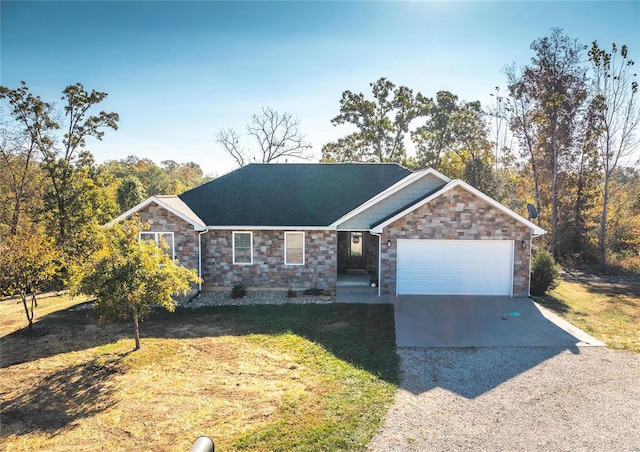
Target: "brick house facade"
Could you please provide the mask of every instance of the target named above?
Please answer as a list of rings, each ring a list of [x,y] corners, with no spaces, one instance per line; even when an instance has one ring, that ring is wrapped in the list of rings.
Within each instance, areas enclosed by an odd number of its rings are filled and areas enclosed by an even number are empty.
[[[335,289],[337,274],[337,236],[335,231],[312,230],[304,231],[304,265],[285,265],[285,242],[283,230],[262,230],[252,231],[253,239],[253,264],[234,264],[231,253],[233,230],[212,230],[202,235],[203,257],[203,275],[205,289],[213,289],[219,287],[229,287],[239,283],[252,287],[282,289],[292,287],[296,289],[316,288],[327,289]]]
[[[396,291],[397,259],[397,239],[466,240],[513,240],[516,244],[514,251],[513,296],[528,296],[530,268],[530,252],[529,245],[531,237],[530,228],[481,199],[460,187],[456,187],[385,227],[381,236],[383,244],[389,241],[392,247],[381,247],[381,293],[395,295]],[[525,248],[519,245],[523,241],[527,244]]]
[[[451,180],[434,170],[413,172],[394,164],[251,164],[178,196],[153,196],[116,218],[112,223],[138,213],[142,222],[150,224],[150,232],[173,234],[174,254],[180,264],[197,270],[203,280],[202,289],[226,289],[239,283],[251,288],[280,289],[336,289],[340,273],[362,274],[365,284],[369,285],[368,272],[378,285],[380,295],[436,293],[435,286],[445,287],[445,294],[456,294],[463,277],[469,284],[475,294],[529,296],[531,240],[545,231],[462,181]],[[504,259],[487,268],[484,257],[496,255],[493,244],[487,244],[491,250],[485,254],[471,251],[464,241],[501,241]],[[438,256],[450,256],[453,267],[443,278],[439,267],[425,272],[425,261],[432,259],[429,265],[441,265]],[[459,252],[449,252],[450,248],[427,252],[436,242],[445,242],[449,246],[455,241],[465,249]],[[410,252],[398,254],[398,239],[415,250],[411,258],[418,257],[416,263],[406,259]],[[423,284],[404,289],[404,276],[411,273]],[[303,260],[286,262],[286,236],[291,238],[293,256]],[[252,245],[234,243],[234,234],[242,234],[245,241],[249,232]],[[235,253],[247,253],[250,248],[251,259],[238,259],[234,262]],[[468,256],[483,256],[482,260],[470,267]],[[495,291],[485,281],[500,281],[500,289]],[[488,268],[497,269],[493,277],[485,277]],[[304,248],[300,250],[300,233],[304,234]],[[343,269],[346,254],[351,269]],[[448,287],[440,281],[453,281]]]

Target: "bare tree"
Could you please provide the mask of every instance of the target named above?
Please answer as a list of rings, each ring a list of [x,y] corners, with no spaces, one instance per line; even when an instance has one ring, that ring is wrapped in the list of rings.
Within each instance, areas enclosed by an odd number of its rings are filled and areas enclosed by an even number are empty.
[[[259,161],[263,163],[269,163],[288,158],[307,160],[311,158],[308,150],[313,146],[305,140],[306,136],[299,131],[300,120],[287,113],[280,114],[277,110],[270,107],[264,107],[261,113],[253,115],[251,121],[246,127],[247,135],[254,138],[258,148],[252,151],[243,147],[240,142],[240,135],[232,128],[222,128],[217,133],[215,139],[234,159],[241,168],[252,161]]]
[[[248,158],[246,150],[242,148],[239,141],[240,135],[232,128],[221,128],[216,134],[215,141],[224,147],[224,148],[234,159],[240,167],[245,166],[248,162]]]
[[[499,85],[495,89],[495,94],[490,94],[492,99],[490,104],[485,113],[488,119],[489,135],[492,141],[494,156],[494,181],[495,185],[494,190],[494,195],[499,202],[504,202],[513,197],[507,195],[507,186],[508,174],[513,165],[514,159],[512,152],[514,136],[509,127],[510,115],[514,111],[511,105],[509,97],[501,95]]]
[[[633,69],[634,61],[628,58],[628,50],[626,45],[622,45],[618,54],[618,46],[613,42],[611,54],[605,51],[594,41],[589,52],[589,59],[592,63],[593,73],[593,90],[594,100],[599,115],[599,156],[603,171],[603,194],[599,236],[599,255],[600,265],[604,267],[606,263],[606,228],[610,190],[610,183],[612,175],[620,163],[626,160],[637,149],[639,141],[635,134],[640,117],[640,108],[637,100],[638,84]]]

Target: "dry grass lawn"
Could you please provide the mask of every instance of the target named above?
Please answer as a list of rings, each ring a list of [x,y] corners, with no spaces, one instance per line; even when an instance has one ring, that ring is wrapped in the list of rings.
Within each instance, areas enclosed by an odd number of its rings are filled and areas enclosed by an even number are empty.
[[[564,273],[560,284],[545,297],[536,297],[544,306],[553,310],[568,321],[600,340],[606,343],[608,347],[616,349],[626,349],[640,353],[640,277],[632,275],[621,276],[601,275],[578,272]]]
[[[67,310],[79,301],[62,297],[41,298],[37,311],[35,332],[30,338],[18,329],[27,323],[21,306],[11,301],[0,302],[2,349],[0,373],[0,396],[2,400],[1,449],[6,451],[129,450],[187,451],[197,436],[206,435],[215,440],[217,450],[356,450],[365,448],[392,400],[397,381],[397,359],[394,353],[393,308],[382,305],[302,305],[204,308],[197,311],[182,310],[172,314],[158,314],[141,324],[142,349],[134,353],[129,323],[102,325],[95,323],[85,310]]]

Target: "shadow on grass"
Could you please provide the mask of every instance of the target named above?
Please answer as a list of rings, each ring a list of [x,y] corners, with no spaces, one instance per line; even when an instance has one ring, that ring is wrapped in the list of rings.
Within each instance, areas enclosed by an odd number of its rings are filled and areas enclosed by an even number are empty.
[[[579,283],[585,286],[589,292],[593,293],[611,295],[621,295],[640,296],[640,274],[624,271],[601,272],[593,269],[586,268],[577,270],[566,270],[561,278],[566,281]]]
[[[43,377],[39,380],[32,381],[25,375],[24,385],[12,396],[3,398],[1,405],[2,409],[3,435],[13,434],[21,435],[36,431],[51,432],[65,427],[83,418],[89,417],[113,406],[112,395],[117,389],[111,377],[120,372],[119,362],[122,357],[104,361],[93,360],[83,364],[65,367]]]
[[[302,336],[322,346],[337,357],[386,381],[398,384],[398,360],[395,351],[395,338],[393,305],[339,304],[290,304],[284,305],[232,306],[208,307],[196,309],[178,309],[174,314],[160,309],[141,325],[142,348],[146,337],[171,338],[212,337],[227,335],[238,336],[253,334],[277,335],[289,332]],[[2,337],[3,352],[1,364],[2,368],[64,353],[88,349],[132,337],[132,327],[129,321],[106,325],[97,325],[87,311],[60,311],[41,318],[36,325],[33,337],[28,337],[21,331]]]
[[[566,313],[571,310],[570,306],[564,302],[552,296],[548,295],[538,295],[536,296],[531,296],[531,298],[545,308],[557,313]]]
[[[194,326],[199,325],[205,332],[211,327],[211,336],[226,334],[239,336],[255,334],[277,335],[291,332],[320,345],[337,357],[390,383],[398,384],[398,360],[395,349],[394,309],[392,304],[288,304],[282,305],[234,306],[200,308],[194,312],[189,309],[180,309],[173,313],[158,313],[151,327],[144,334],[164,337],[179,318]],[[191,337],[195,332],[182,329],[182,333],[178,332],[171,333],[171,337]],[[221,327],[222,331],[216,334],[215,329]]]

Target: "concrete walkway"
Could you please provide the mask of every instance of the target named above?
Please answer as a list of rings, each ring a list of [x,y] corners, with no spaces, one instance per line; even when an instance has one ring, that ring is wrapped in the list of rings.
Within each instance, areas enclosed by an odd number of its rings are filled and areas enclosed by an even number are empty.
[[[400,296],[393,299],[395,314],[396,344],[400,347],[463,347],[558,346],[562,347],[585,346],[601,346],[605,345],[527,298],[463,296]]]

